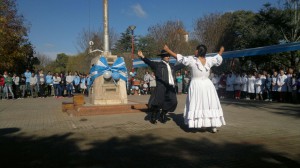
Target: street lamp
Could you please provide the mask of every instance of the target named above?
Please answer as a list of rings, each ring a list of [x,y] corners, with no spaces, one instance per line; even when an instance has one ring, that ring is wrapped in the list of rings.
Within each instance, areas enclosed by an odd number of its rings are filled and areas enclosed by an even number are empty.
[[[93,40],[92,42],[91,40],[89,43],[89,54],[93,53],[94,52],[99,52],[103,53],[103,51],[99,49],[92,50],[94,49],[92,48],[94,44]]]
[[[130,28],[129,29],[131,30],[132,38],[132,53],[131,57],[132,61],[132,68],[131,72],[134,73],[134,68],[133,64],[134,56],[134,30],[136,27],[137,26],[132,25],[128,27]]]

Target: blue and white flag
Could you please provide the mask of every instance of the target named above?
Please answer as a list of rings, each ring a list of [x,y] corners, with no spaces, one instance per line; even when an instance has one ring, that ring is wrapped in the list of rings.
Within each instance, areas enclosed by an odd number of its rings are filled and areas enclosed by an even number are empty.
[[[128,75],[127,73],[127,69],[123,58],[122,57],[118,57],[113,64],[111,68],[112,73],[116,72],[120,74],[120,79],[125,80],[123,81],[127,82]]]
[[[97,77],[102,76],[105,71],[110,71],[113,73],[117,73],[120,75],[120,79],[125,80],[123,81],[127,82],[127,77],[128,79],[127,69],[124,60],[122,57],[117,57],[117,58],[111,67],[108,64],[107,59],[103,56],[101,56],[97,62],[97,63],[92,66],[90,70],[91,80],[91,85]]]

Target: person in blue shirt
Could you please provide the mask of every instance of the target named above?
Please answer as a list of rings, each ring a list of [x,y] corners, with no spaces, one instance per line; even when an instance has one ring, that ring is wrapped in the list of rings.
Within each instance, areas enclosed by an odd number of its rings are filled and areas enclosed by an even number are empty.
[[[180,72],[178,72],[175,79],[176,80],[177,90],[177,94],[181,94],[182,93],[183,85],[183,78]]]
[[[75,73],[73,82],[75,90],[75,93],[80,93],[80,78],[77,71]]]
[[[26,87],[25,85],[26,89],[27,94],[29,90],[30,92],[30,83],[31,73],[29,69],[26,69],[25,73],[24,74],[24,75],[26,79]]]
[[[46,80],[47,92],[47,96],[51,96],[53,83],[53,77],[51,72],[49,70],[46,76]]]
[[[264,83],[265,87],[266,97],[265,101],[272,101],[272,87],[271,89],[272,85],[272,79],[271,74],[268,73],[266,77],[265,84]]]
[[[80,88],[82,93],[85,94],[87,88],[86,83],[86,75],[84,74],[82,75],[80,81],[81,79],[80,84]]]

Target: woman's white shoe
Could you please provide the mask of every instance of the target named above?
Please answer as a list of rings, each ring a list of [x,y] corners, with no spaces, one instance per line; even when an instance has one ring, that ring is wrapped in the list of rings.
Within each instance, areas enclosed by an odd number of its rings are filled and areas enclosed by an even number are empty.
[[[217,132],[217,128],[215,127],[213,128],[212,129],[212,133],[216,133]]]

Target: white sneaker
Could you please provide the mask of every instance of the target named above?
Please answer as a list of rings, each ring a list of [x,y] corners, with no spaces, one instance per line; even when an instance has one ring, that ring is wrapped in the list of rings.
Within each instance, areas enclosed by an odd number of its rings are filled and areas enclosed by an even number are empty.
[[[213,128],[212,129],[212,133],[216,133],[217,132],[217,128],[215,127]]]

